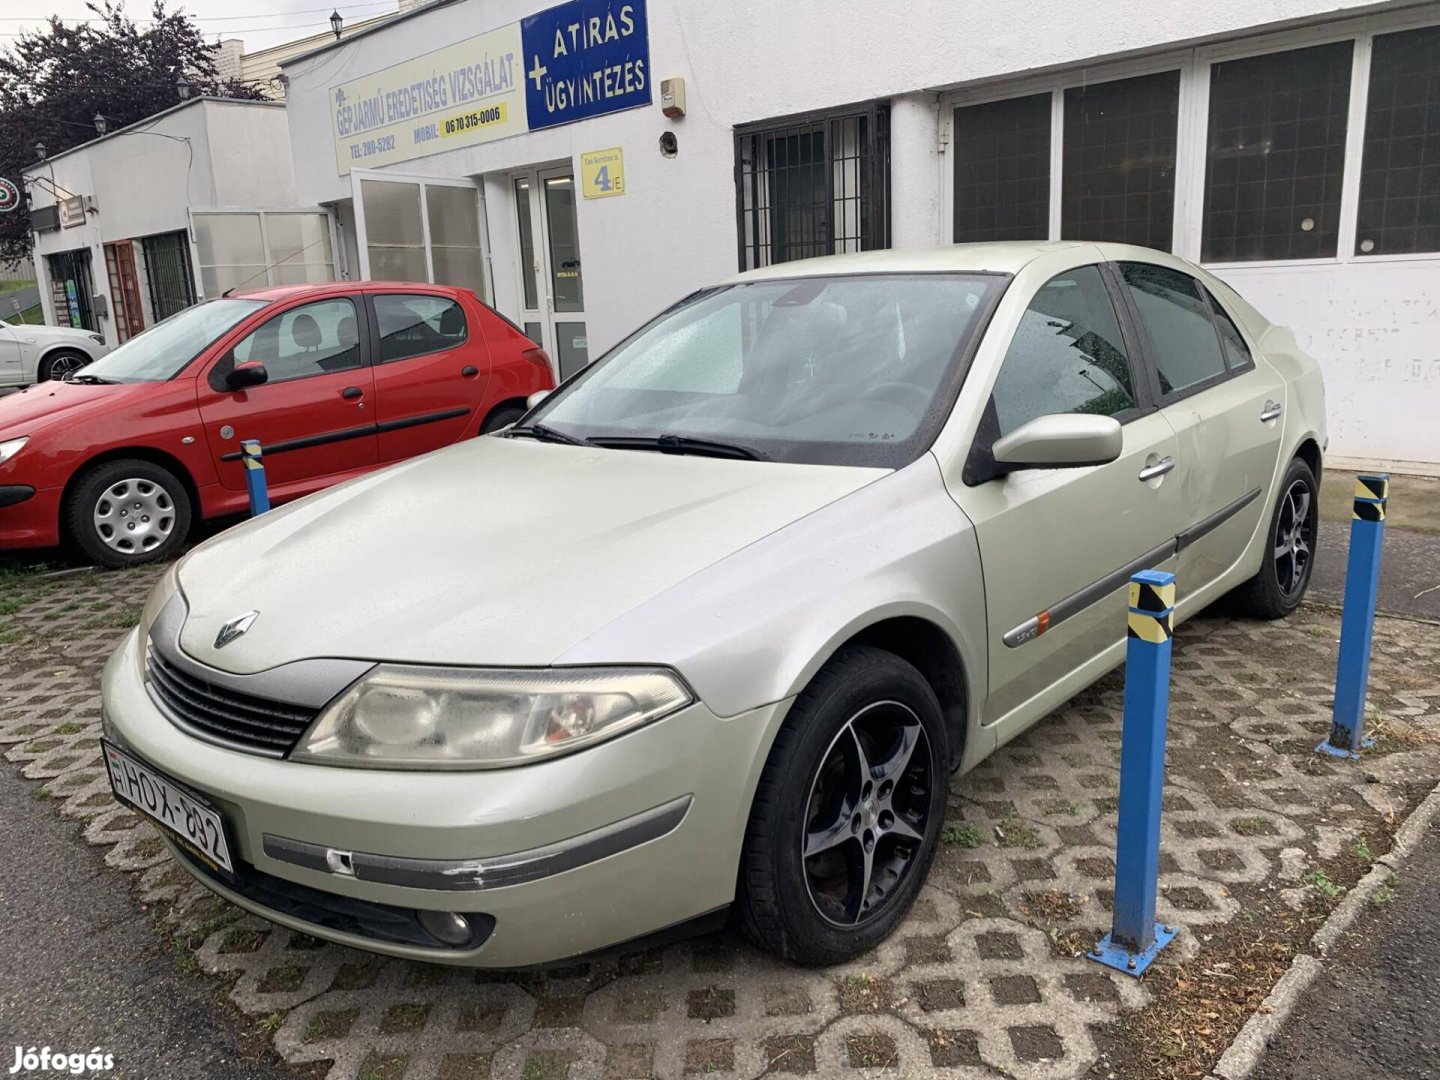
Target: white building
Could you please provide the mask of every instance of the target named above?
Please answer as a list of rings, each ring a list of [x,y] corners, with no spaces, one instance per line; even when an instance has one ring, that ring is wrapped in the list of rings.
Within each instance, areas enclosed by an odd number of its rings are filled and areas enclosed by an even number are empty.
[[[1328,374],[1332,458],[1431,469],[1440,456],[1440,6],[1313,0],[1158,5],[1148,0],[971,4],[926,0],[892,4],[756,0],[579,0],[537,12],[534,0],[442,0],[285,63],[297,198],[334,209],[341,230],[343,271],[355,276],[427,278],[474,286],[543,341],[565,375],[686,292],[751,265],[843,250],[1007,238],[1096,238],[1147,243],[1210,265],[1274,320],[1291,324]],[[665,80],[684,80],[684,117],[666,118],[660,97]]]
[[[186,101],[147,119],[38,162],[24,172],[35,242],[34,261],[46,322],[98,331],[113,345],[202,298],[235,286],[330,280],[334,277],[331,217],[322,211],[297,209],[283,104],[202,97]]]

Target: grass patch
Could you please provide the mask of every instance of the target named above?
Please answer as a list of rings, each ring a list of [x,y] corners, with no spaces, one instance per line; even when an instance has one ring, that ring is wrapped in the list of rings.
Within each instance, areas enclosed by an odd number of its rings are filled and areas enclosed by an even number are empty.
[[[939,838],[943,844],[957,846],[970,849],[977,848],[983,844],[983,840],[978,830],[973,826],[961,823],[944,825]]]
[[[54,729],[56,734],[63,735],[69,735],[81,733],[87,728],[85,724],[71,721],[60,725]]]
[[[1345,887],[1337,884],[1329,879],[1323,870],[1316,869],[1307,873],[1302,877],[1302,881],[1314,888],[1317,892],[1328,900],[1333,901],[1337,899],[1347,891]]]
[[[282,1026],[286,1018],[286,1014],[282,1009],[271,1013],[260,1019],[258,1023],[259,1029],[267,1034],[272,1035]]]
[[[1267,819],[1262,817],[1252,816],[1232,819],[1230,826],[1234,833],[1244,836],[1253,836],[1275,834],[1274,824]]]
[[[1006,847],[1033,849],[1043,846],[1043,840],[1035,829],[1017,816],[1012,815],[1007,817],[993,827],[999,845]]]

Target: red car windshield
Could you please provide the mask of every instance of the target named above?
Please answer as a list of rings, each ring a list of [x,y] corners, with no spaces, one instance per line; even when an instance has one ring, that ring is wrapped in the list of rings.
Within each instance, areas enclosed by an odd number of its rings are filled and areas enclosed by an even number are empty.
[[[212,342],[250,314],[265,306],[269,302],[251,299],[226,298],[195,305],[180,312],[146,330],[107,355],[76,373],[75,381],[115,383],[159,382],[170,379],[192,361]]]

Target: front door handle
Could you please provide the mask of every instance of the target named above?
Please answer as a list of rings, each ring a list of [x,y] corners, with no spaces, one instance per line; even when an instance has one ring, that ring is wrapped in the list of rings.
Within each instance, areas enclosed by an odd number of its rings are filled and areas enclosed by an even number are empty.
[[[460,374],[465,377],[473,377],[478,375],[478,368],[473,365],[466,365],[461,369]]]
[[[1141,469],[1137,477],[1142,483],[1164,475],[1172,470],[1175,466],[1175,462],[1172,456],[1165,456],[1156,463]]]
[[[1261,423],[1268,422],[1279,418],[1283,412],[1283,405],[1268,399],[1260,416]]]
[[[347,400],[356,400],[362,397],[363,393],[362,389],[357,386],[348,386],[342,392],[342,397]]]

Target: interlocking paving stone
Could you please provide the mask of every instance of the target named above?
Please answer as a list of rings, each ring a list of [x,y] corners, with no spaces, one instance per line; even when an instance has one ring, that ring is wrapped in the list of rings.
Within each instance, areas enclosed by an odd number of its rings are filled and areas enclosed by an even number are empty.
[[[1099,1057],[1092,1030],[1149,1001],[1145,986],[1079,956],[1108,927],[1112,888],[1123,676],[1114,672],[952,785],[949,823],[969,827],[943,846],[919,902],[891,940],[853,963],[820,972],[784,965],[725,933],[538,973],[489,974],[374,957],[271,926],[214,898],[171,861],[152,828],[112,801],[98,754],[98,672],[159,574],[158,569],[24,584],[0,665],[0,745],[6,758],[44,788],[65,816],[85,821],[85,842],[107,848],[107,863],[133,877],[142,903],[159,906],[206,971],[234,973],[232,1000],[247,1014],[279,1017],[275,1049],[290,1063],[329,1062],[328,1080],[375,1076],[423,1080],[795,1075],[821,1077],[922,1076],[1059,1080],[1082,1076]],[[1326,609],[1307,608],[1283,623],[1262,624],[1205,616],[1180,629],[1174,657],[1158,915],[1181,929],[1160,964],[1200,953],[1207,929],[1235,918],[1241,907],[1234,890],[1283,886],[1300,895],[1304,871],[1351,844],[1365,822],[1403,812],[1406,779],[1434,773],[1440,754],[1440,635],[1424,624],[1382,618],[1377,624],[1369,700],[1383,751],[1354,766],[1308,753],[1328,729],[1339,618]]]

